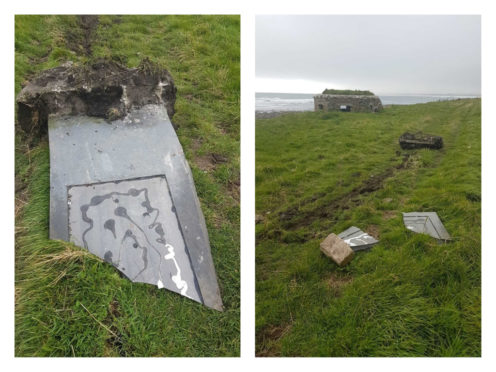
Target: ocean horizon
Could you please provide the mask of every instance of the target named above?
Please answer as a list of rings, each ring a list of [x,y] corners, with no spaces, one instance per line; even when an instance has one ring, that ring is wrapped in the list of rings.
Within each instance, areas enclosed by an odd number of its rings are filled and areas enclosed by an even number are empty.
[[[258,92],[255,94],[256,112],[263,112],[290,111],[314,111],[313,95],[319,94],[298,93],[262,93]],[[446,94],[410,94],[382,95],[377,95],[381,100],[383,105],[407,105],[431,102],[436,101],[442,101],[466,98],[480,98],[480,95]]]

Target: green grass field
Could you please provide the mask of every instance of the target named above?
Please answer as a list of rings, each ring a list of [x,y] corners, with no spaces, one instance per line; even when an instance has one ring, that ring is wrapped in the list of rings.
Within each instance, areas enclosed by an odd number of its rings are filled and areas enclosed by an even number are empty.
[[[48,240],[49,194],[49,155],[47,138],[29,138],[16,127],[15,148],[16,201],[15,322],[15,356],[238,356],[240,344],[239,214],[240,32],[240,16],[100,16],[96,28],[87,33],[76,16],[15,16],[15,87],[17,96],[22,84],[44,69],[54,67],[68,60],[78,63],[86,63],[100,57],[110,58],[135,68],[145,56],[169,70],[177,87],[176,113],[172,121],[179,126],[177,133],[191,167],[207,225],[225,311],[217,312],[181,296],[146,284],[134,283],[120,277],[116,269],[83,250],[68,243]],[[220,155],[222,162],[216,162],[212,154]]]
[[[481,106],[480,98],[404,106],[390,106],[380,113],[309,112],[284,115],[275,118],[256,120],[256,351],[258,356],[481,356]],[[350,264],[341,268],[320,252],[319,243],[330,233],[338,233],[354,225],[381,239],[369,252],[358,252]],[[436,211],[454,240],[441,245],[427,235],[414,234],[404,227],[401,212]],[[443,135],[445,147],[441,150],[401,150],[397,138],[406,130]]]

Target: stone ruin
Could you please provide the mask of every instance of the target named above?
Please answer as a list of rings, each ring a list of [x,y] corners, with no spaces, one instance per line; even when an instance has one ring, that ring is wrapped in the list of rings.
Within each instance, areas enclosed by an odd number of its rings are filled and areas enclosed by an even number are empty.
[[[378,112],[383,110],[383,107],[380,98],[374,95],[350,95],[328,94],[322,94],[314,96],[314,111],[334,111],[357,112]]]

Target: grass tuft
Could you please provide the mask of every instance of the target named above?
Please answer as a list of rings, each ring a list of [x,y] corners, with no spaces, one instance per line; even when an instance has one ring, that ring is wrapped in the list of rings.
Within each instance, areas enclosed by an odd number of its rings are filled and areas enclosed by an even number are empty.
[[[64,250],[59,252],[55,252],[51,254],[39,255],[38,254],[34,257],[34,265],[46,265],[65,264],[69,264],[74,261],[82,261],[83,258],[93,258],[99,261],[99,258],[93,255],[87,251],[70,245],[66,245]]]

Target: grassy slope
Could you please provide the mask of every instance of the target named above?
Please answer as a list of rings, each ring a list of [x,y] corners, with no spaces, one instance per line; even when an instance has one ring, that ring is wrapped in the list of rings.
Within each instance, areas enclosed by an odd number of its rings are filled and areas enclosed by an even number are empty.
[[[460,100],[407,106],[392,106],[380,114],[318,113],[301,113],[257,121],[256,140],[256,207],[261,223],[257,224],[256,275],[256,322],[258,355],[317,356],[480,356],[480,289],[481,205],[480,100]],[[358,253],[348,266],[339,268],[319,251],[319,243],[331,232],[339,233],[353,224],[379,236],[380,242],[371,251]],[[443,246],[428,236],[410,233],[403,225],[401,212],[436,210],[454,241]],[[401,151],[396,140],[406,130],[443,135],[445,146],[441,151],[423,150]],[[346,197],[356,187],[384,174],[391,174],[376,191]],[[403,160],[405,152],[410,154],[403,169],[395,169]],[[328,210],[335,200],[342,201],[334,211]]]
[[[16,326],[15,355],[21,356],[239,356],[240,286],[239,267],[239,16],[102,16],[92,40],[93,56],[85,56],[77,18],[72,16],[16,16],[16,95],[20,90],[22,82],[32,77],[37,71],[58,65],[66,60],[82,63],[92,58],[104,56],[117,59],[130,66],[136,66],[144,56],[163,65],[171,72],[178,89],[174,122],[179,125],[178,135],[190,163],[209,232],[213,256],[226,312],[217,312],[178,295],[144,284],[133,283],[120,277],[115,269],[79,248],[64,242],[48,240],[49,177],[49,156],[47,139],[35,140],[33,146],[16,128]],[[211,162],[211,152],[227,157],[227,162],[216,164]]]

